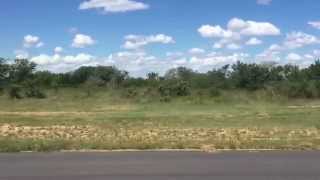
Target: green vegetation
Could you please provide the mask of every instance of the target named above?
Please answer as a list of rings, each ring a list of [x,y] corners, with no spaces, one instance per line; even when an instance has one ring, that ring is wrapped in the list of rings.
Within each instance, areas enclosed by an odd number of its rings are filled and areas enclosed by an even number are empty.
[[[167,148],[172,149],[191,148],[208,150],[217,149],[320,149],[320,78],[320,62],[317,61],[307,69],[300,69],[294,66],[286,66],[247,64],[239,63],[231,67],[227,66],[205,73],[199,73],[183,67],[170,70],[163,76],[153,73],[149,73],[146,79],[129,77],[127,73],[112,67],[83,67],[73,72],[60,74],[35,71],[36,65],[25,60],[17,60],[13,63],[7,63],[0,59],[0,152],[68,150],[87,149],[148,149]]]

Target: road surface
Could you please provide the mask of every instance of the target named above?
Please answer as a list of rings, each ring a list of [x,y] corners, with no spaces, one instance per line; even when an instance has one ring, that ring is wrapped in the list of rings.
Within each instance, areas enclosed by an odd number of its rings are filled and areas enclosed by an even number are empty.
[[[0,154],[0,180],[320,180],[320,152],[267,152],[255,153],[235,152],[211,154],[195,152],[114,152],[112,153],[33,153],[11,154]]]

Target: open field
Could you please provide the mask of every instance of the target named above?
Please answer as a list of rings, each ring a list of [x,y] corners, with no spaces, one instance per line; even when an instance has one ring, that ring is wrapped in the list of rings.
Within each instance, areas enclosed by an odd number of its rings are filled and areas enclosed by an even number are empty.
[[[219,149],[320,149],[320,101],[303,99],[297,100],[290,100],[280,97],[267,97],[263,92],[251,93],[239,92],[235,93],[229,92],[219,97],[185,97],[173,99],[171,102],[165,103],[145,97],[140,97],[132,99],[125,98],[115,92],[98,90],[94,95],[87,97],[84,91],[73,89],[63,89],[56,94],[51,92],[47,99],[34,99],[10,100],[6,95],[0,96],[0,151],[10,152],[15,151],[27,151],[31,150],[40,151],[90,149],[161,149],[165,148],[174,149],[202,149],[208,151]]]

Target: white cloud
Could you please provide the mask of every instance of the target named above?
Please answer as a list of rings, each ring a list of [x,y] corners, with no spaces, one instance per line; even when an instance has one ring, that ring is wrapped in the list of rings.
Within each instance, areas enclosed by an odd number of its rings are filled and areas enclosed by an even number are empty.
[[[16,50],[15,52],[14,50],[15,58],[18,59],[28,59],[29,57],[29,53],[27,51],[23,50]]]
[[[65,56],[63,59],[64,62],[66,63],[75,64],[82,63],[86,63],[93,60],[94,58],[95,57],[89,54],[81,53],[75,56]]]
[[[287,34],[286,39],[283,45],[284,45],[285,48],[290,49],[294,49],[303,47],[308,45],[317,44],[319,43],[319,39],[316,37],[312,35],[301,32],[294,32]]]
[[[59,54],[63,52],[63,48],[59,46],[55,48],[54,51],[55,54]]]
[[[97,42],[93,39],[93,38],[87,35],[81,34],[76,34],[73,40],[72,47],[78,48],[82,48],[93,45]]]
[[[179,52],[167,52],[166,55],[168,57],[180,57],[184,55],[184,53],[177,51]]]
[[[80,10],[95,9],[101,9],[106,13],[111,13],[124,12],[131,11],[144,10],[149,8],[149,5],[145,4],[146,3],[139,2],[132,0],[90,0],[82,2],[79,7]]]
[[[281,44],[273,44],[263,52],[259,55],[261,55],[269,57],[274,57],[274,55],[277,55],[284,51],[286,51],[294,49],[303,48],[303,47],[312,45],[319,44],[320,42],[320,40],[316,37],[312,35],[304,33],[305,32],[292,32],[287,34],[285,39],[284,40]]]
[[[131,75],[136,77],[137,76],[144,77],[147,73],[152,71],[155,72],[162,73],[162,74],[169,68],[173,66],[169,64],[165,60],[161,60],[151,55],[146,54],[145,52],[135,51],[123,51],[125,52],[120,52],[114,53],[108,56],[102,63],[105,65],[114,66],[120,69],[128,71]]]
[[[51,55],[43,54],[31,58],[30,60],[38,64],[38,70],[49,70],[55,72],[65,72],[72,71],[81,66],[96,66],[100,65],[109,66],[114,66],[122,70],[127,70],[133,77],[144,77],[149,72],[155,72],[163,74],[170,69],[182,66],[196,70],[200,72],[205,72],[222,66],[226,64],[232,64],[238,61],[246,61],[250,55],[243,53],[238,53],[228,54],[213,52],[204,53],[200,56],[196,54],[182,53],[169,53],[167,57],[160,58],[150,55],[143,51],[125,51],[113,53],[107,57],[95,57],[89,54],[80,53],[80,54],[73,56],[71,55],[65,56],[58,54]]]
[[[314,57],[315,56],[318,58],[320,58],[320,50],[313,50]]]
[[[218,43],[214,43],[213,48],[215,49],[219,49],[223,48],[223,45],[221,43],[217,42]]]
[[[280,29],[279,29],[274,25],[268,22],[262,22],[250,21],[246,21],[247,25],[245,28],[241,29],[241,34],[249,36],[273,36],[280,35],[281,33]]]
[[[34,47],[39,48],[43,46],[44,44],[45,43],[41,42],[39,37],[37,36],[30,35],[26,35],[24,38],[23,45],[25,48],[29,48]]]
[[[263,43],[262,41],[256,38],[250,38],[246,43],[246,45],[252,45],[250,46],[259,45]]]
[[[305,53],[304,58],[309,59],[315,60],[314,59],[316,58],[312,55],[310,54],[306,54]]]
[[[236,31],[241,30],[247,27],[247,22],[244,21],[244,20],[237,18],[232,18],[228,23],[227,27],[228,27],[229,30]]]
[[[228,26],[228,30],[235,32],[240,32],[240,34],[248,36],[271,36],[280,35],[281,33],[280,29],[276,27],[276,26],[269,22],[264,22],[250,21],[246,21],[242,19],[238,18],[232,18],[228,23],[227,28]]]
[[[308,22],[308,24],[317,29],[320,29],[320,21],[312,21]]]
[[[204,57],[191,57],[186,66],[193,69],[201,72],[205,72],[214,69],[212,68],[217,68],[227,64],[233,64],[237,62],[238,61],[247,61],[247,60],[250,56],[249,54],[243,53],[223,54],[215,53],[211,53]]]
[[[51,56],[44,54],[40,54],[42,55],[36,56],[31,58],[30,61],[35,63],[39,65],[44,65],[53,64],[57,63],[61,61],[61,59],[60,55],[57,55]]]
[[[237,50],[243,48],[239,45],[234,43],[230,43],[232,44],[228,44],[227,47],[226,45],[227,49],[233,50]]]
[[[193,48],[189,50],[189,53],[192,54],[197,55],[198,54],[202,54],[206,52],[204,49],[198,48]]]
[[[220,26],[219,25],[215,26],[207,25],[202,25],[198,30],[202,37],[209,38],[228,38],[232,37],[233,33],[231,32],[233,31],[225,30]]]
[[[262,5],[267,5],[271,4],[272,0],[257,0],[257,4]]]
[[[134,52],[123,52],[115,53],[109,56],[104,64],[113,65],[121,69],[127,70],[131,75],[136,76],[145,76],[148,72],[152,71],[164,74],[168,69],[177,67],[182,66],[196,70],[200,72],[205,72],[214,68],[220,67],[226,64],[232,64],[238,61],[244,61],[248,59],[249,55],[244,53],[223,54],[217,53],[212,53],[204,54],[201,56],[194,55],[181,57],[168,57],[164,59],[160,59],[156,57],[149,55],[145,53],[133,51]]]
[[[214,44],[213,48],[218,49],[226,47],[226,48],[235,50],[236,49],[240,49],[242,45],[255,45],[262,44],[262,41],[257,38],[257,36],[276,36],[281,34],[280,29],[271,23],[267,22],[248,21],[238,18],[231,18],[227,25],[227,29],[222,28],[220,25],[202,25],[198,30],[200,35],[205,38],[216,38],[220,40]]]
[[[174,39],[170,36],[168,36],[164,34],[159,34],[155,35],[146,36],[138,35],[127,35],[125,38],[125,42],[123,46],[126,49],[138,49],[150,44],[158,43],[163,44],[168,44],[175,43]]]
[[[44,54],[42,54],[38,56],[33,57],[29,60],[39,65],[44,66],[50,65],[67,64],[81,64],[89,62],[95,59],[95,57],[91,55],[83,53],[81,53],[74,56],[69,55],[67,56],[62,56],[58,54],[56,54],[52,56]]]
[[[290,61],[298,61],[302,59],[302,56],[298,54],[294,53],[291,53],[287,55],[286,59]]]
[[[283,49],[280,45],[276,44],[272,44],[269,48],[268,50],[273,51],[281,51]]]

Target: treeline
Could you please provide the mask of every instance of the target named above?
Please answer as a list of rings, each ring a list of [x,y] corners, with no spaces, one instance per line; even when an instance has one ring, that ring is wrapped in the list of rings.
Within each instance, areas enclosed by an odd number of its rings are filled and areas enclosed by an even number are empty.
[[[186,96],[197,93],[205,93],[211,96],[219,96],[222,91],[228,90],[241,89],[250,91],[265,90],[273,94],[283,95],[292,98],[320,98],[320,61],[316,61],[307,68],[302,69],[294,65],[285,65],[283,66],[270,63],[262,64],[248,64],[240,62],[233,65],[227,65],[221,68],[212,70],[206,73],[200,73],[184,67],[180,67],[171,69],[162,76],[156,73],[151,73],[147,74],[147,78],[138,78],[130,77],[128,72],[120,70],[114,67],[105,66],[89,67],[81,67],[73,72],[63,73],[52,73],[48,71],[36,71],[37,65],[25,59],[20,59],[10,63],[4,59],[0,59],[0,92],[7,92],[10,97],[15,99],[28,98],[46,98],[45,89],[53,89],[57,92],[60,88],[67,87],[83,88],[89,97],[95,88],[110,88],[120,90],[128,97],[136,97],[142,89],[144,94],[158,95],[164,102],[175,96]]]

